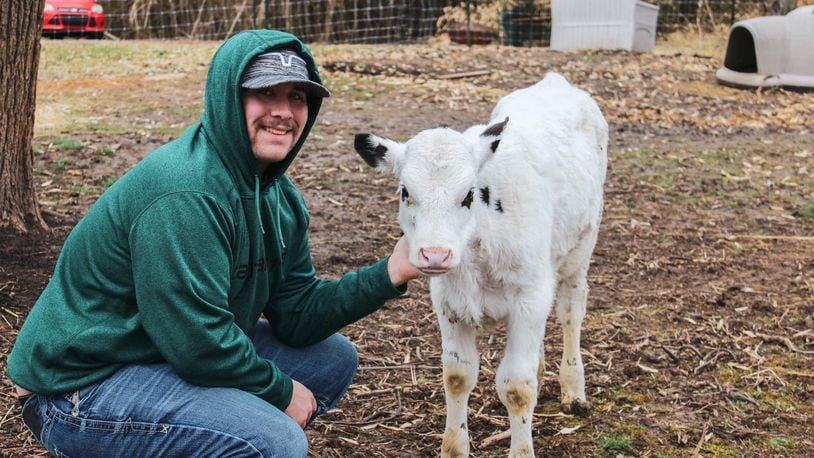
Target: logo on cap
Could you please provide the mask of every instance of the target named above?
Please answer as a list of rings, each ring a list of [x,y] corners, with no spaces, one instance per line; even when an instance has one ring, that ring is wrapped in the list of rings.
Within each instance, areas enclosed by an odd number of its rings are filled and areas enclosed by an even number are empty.
[[[293,59],[297,59],[302,62],[303,65],[306,62],[294,53],[288,54],[288,59],[286,62],[286,56],[282,53],[271,53],[268,55],[274,55],[279,56],[282,65],[286,67],[290,67],[294,64]]]

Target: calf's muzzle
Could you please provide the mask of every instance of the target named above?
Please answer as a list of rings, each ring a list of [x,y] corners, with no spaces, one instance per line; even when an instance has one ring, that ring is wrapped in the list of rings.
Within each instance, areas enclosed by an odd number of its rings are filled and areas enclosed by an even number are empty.
[[[419,249],[419,259],[420,263],[417,267],[422,270],[430,272],[443,272],[449,270],[453,257],[452,250],[440,247],[428,247]]]

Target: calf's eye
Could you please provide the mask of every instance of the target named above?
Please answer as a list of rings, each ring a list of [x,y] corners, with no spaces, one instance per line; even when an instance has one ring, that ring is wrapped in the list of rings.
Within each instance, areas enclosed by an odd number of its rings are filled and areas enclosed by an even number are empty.
[[[409,197],[409,194],[406,188],[402,186],[401,191],[401,200],[402,202],[406,202]]]
[[[471,208],[471,206],[473,199],[473,189],[470,189],[463,201],[461,202],[461,206],[467,208],[467,209]]]

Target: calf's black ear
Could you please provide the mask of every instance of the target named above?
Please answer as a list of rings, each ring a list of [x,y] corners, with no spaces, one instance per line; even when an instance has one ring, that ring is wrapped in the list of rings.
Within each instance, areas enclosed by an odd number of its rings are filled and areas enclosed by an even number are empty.
[[[364,160],[369,165],[379,171],[384,172],[391,172],[397,175],[400,173],[401,163],[404,156],[405,144],[371,134],[363,133],[355,135],[354,146],[357,152]]]
[[[509,120],[508,115],[503,121],[491,125],[485,129],[481,136],[486,137],[498,137],[490,144],[490,148],[493,153],[496,151],[499,145],[502,134]]]
[[[387,152],[387,147],[380,143],[374,142],[372,134],[364,133],[360,133],[355,135],[354,147],[357,152],[369,166],[376,168],[381,165]]]

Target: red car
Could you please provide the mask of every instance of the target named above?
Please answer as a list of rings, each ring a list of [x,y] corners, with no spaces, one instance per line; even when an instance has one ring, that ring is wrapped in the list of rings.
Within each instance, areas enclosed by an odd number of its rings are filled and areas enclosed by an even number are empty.
[[[44,12],[43,35],[58,37],[71,36],[89,36],[95,38],[102,38],[106,29],[106,21],[102,6],[92,0],[45,0]]]

